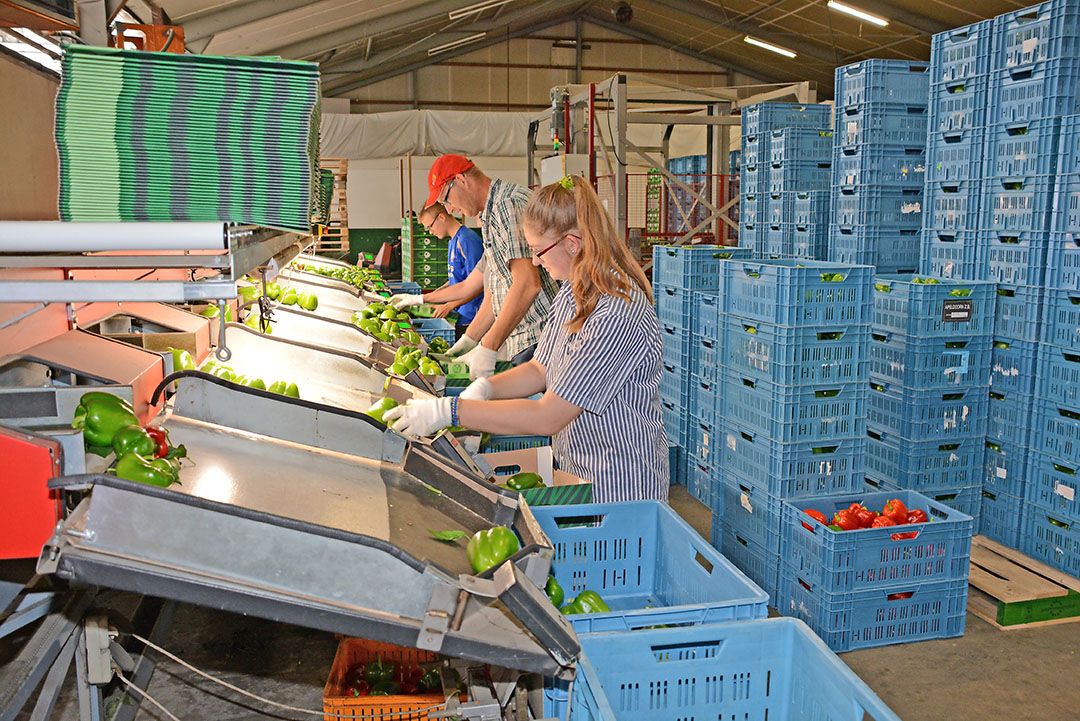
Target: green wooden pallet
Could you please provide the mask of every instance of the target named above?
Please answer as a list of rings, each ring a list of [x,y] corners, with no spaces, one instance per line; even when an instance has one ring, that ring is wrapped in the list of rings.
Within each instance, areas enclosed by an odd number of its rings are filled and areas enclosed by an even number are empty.
[[[975,536],[972,541],[971,562],[969,580],[970,586],[968,608],[973,614],[1004,630],[1080,621],[1080,579],[1070,576],[1025,555],[982,536]]]

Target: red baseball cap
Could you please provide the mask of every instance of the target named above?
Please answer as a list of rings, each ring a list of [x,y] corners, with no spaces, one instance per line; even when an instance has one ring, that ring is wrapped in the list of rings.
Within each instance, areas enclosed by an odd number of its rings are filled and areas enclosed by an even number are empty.
[[[441,156],[436,160],[428,174],[429,195],[424,207],[425,209],[437,202],[445,184],[455,176],[465,172],[474,167],[474,163],[464,156],[452,154],[446,154]]]

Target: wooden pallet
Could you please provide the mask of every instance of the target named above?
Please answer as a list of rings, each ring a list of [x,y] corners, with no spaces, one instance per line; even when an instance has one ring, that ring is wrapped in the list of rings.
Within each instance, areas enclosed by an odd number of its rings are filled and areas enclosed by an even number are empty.
[[[318,238],[316,244],[316,252],[347,252],[349,248],[348,234],[347,193],[348,159],[340,158],[321,158],[320,163],[320,168],[333,171],[335,178],[334,188],[332,192],[328,222]]]
[[[1080,621],[1080,580],[983,536],[975,536],[972,541],[969,583],[968,611],[1002,630],[1009,630]]]

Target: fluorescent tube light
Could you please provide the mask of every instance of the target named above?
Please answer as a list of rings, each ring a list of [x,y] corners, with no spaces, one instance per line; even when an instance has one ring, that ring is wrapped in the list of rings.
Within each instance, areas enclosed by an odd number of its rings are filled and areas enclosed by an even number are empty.
[[[448,13],[449,20],[457,20],[480,12],[507,4],[514,0],[483,0],[485,1],[475,3],[464,8],[453,10]]]
[[[482,39],[486,36],[487,32],[481,32],[474,35],[469,36],[431,48],[427,51],[429,56],[433,56]]]
[[[794,58],[798,55],[793,51],[784,48],[747,35],[743,38],[745,42],[781,55],[790,58]]]
[[[886,27],[890,23],[886,19],[834,0],[830,0],[827,4],[829,8],[849,15],[881,27]]]

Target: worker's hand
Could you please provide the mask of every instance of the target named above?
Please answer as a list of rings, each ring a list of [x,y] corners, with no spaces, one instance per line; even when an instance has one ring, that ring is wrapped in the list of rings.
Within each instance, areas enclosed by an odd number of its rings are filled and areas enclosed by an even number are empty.
[[[385,413],[384,418],[387,424],[395,431],[408,438],[415,438],[434,435],[451,425],[451,397],[441,397],[425,399],[410,399],[407,404],[395,407]]]
[[[491,382],[484,376],[473,381],[458,397],[463,400],[481,400],[483,401],[490,400],[493,390]]]
[[[433,309],[433,317],[438,318],[444,318],[452,311],[461,304],[452,301],[441,304],[435,305]]]
[[[477,347],[478,343],[466,334],[461,337],[455,344],[448,349],[446,355],[450,357],[457,357],[465,354]]]
[[[423,295],[417,294],[395,294],[389,299],[389,304],[397,310],[401,310],[405,308],[417,306],[424,303],[424,299]]]
[[[495,365],[498,355],[497,351],[489,349],[481,345],[478,345],[467,353],[459,357],[460,360],[468,365],[470,370],[470,378],[474,381],[481,378],[486,378],[494,374]]]

